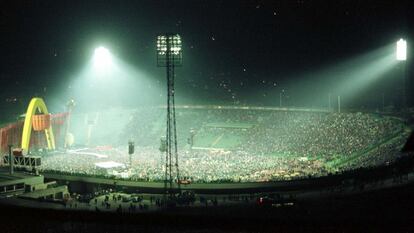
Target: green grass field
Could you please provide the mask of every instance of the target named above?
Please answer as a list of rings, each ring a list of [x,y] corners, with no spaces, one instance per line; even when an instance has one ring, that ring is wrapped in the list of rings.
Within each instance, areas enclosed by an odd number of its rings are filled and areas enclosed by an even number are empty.
[[[247,131],[256,125],[249,123],[219,123],[211,123],[205,124],[202,128],[201,133],[195,135],[194,140],[193,149],[201,148],[208,149],[206,148],[215,149],[233,149],[237,147],[241,144],[245,142]]]
[[[216,133],[212,133],[200,135],[196,135],[194,141],[193,148],[201,148],[222,149],[232,149],[244,142],[244,137],[239,135],[235,135],[230,132],[218,132]]]

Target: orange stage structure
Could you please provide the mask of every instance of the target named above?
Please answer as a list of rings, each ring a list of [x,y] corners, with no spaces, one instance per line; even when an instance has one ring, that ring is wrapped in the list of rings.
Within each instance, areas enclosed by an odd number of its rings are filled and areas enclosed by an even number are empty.
[[[48,147],[47,142],[46,135],[41,132],[47,125],[52,126],[53,130],[56,147],[64,147],[65,129],[67,120],[69,113],[65,111],[65,113],[42,115],[33,115],[33,126],[31,130],[30,145],[31,151],[39,149]],[[13,145],[13,147],[19,147],[22,143],[22,136],[24,123],[24,119],[13,123],[11,123],[1,128],[0,129],[0,151],[1,155],[8,153],[8,145]]]

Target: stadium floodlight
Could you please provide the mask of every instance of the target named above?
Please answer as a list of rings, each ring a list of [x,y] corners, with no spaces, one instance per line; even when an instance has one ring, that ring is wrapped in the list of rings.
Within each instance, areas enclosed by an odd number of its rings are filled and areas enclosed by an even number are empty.
[[[400,61],[404,61],[406,60],[406,56],[407,44],[405,40],[404,39],[400,39],[396,44],[396,59]]]
[[[182,65],[182,43],[180,35],[176,34],[164,34],[166,35],[161,35],[157,37],[157,62],[158,66],[167,66],[167,62],[172,64],[169,65],[173,65],[177,66]]]
[[[175,188],[173,188],[174,178],[177,182],[177,189],[179,194],[181,192],[177,146],[177,133],[176,128],[175,105],[175,90],[174,86],[175,72],[175,66],[182,66],[182,43],[180,35],[169,33],[157,36],[156,48],[157,56],[157,65],[160,67],[166,67],[167,89],[167,127],[165,140],[166,144],[166,148],[160,148],[161,152],[165,150],[166,155],[165,160],[165,175],[164,184],[165,192],[168,196],[170,200],[174,199]],[[175,178],[172,170],[175,166]],[[164,199],[168,197],[164,195]],[[164,203],[168,203],[166,199]]]
[[[93,61],[94,68],[95,68],[98,70],[100,70],[108,68],[111,64],[112,62],[111,55],[108,49],[105,48],[101,46],[101,47],[96,48],[94,52]]]

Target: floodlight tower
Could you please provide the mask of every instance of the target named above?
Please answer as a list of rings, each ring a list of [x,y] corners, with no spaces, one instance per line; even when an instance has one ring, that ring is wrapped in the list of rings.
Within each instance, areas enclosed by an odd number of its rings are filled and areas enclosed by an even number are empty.
[[[406,40],[405,40],[401,38],[396,44],[396,60],[400,61],[402,68],[401,66],[402,74],[402,107],[403,111],[405,111],[407,107],[406,87],[406,76],[405,72],[406,66],[406,60],[407,54],[406,56],[407,46]]]
[[[157,37],[157,67],[166,67],[167,85],[167,116],[166,139],[166,146],[165,150],[166,154],[165,167],[165,177],[164,182],[165,194],[169,196],[170,200],[174,197],[174,179],[176,179],[177,185],[177,191],[181,192],[178,162],[177,139],[175,109],[175,102],[174,98],[175,94],[174,84],[175,72],[175,66],[182,66],[182,44],[180,35],[176,34],[165,34]],[[175,177],[173,174],[173,166],[175,169]]]

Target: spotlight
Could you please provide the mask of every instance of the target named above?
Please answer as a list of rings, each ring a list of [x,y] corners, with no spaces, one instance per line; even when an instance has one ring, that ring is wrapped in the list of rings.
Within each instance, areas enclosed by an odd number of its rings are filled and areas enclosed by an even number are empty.
[[[112,62],[111,55],[108,49],[105,48],[101,46],[101,47],[96,48],[94,53],[93,60],[94,67],[99,70],[105,69],[109,67],[107,66],[110,66]]]
[[[406,59],[406,55],[407,45],[405,40],[401,39],[396,43],[396,59],[400,61],[405,61]]]

